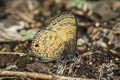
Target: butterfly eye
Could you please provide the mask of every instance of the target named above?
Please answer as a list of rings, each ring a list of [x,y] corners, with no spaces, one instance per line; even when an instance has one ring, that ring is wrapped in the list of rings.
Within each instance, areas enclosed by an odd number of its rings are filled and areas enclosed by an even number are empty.
[[[38,47],[40,45],[36,44],[35,43],[35,47]]]

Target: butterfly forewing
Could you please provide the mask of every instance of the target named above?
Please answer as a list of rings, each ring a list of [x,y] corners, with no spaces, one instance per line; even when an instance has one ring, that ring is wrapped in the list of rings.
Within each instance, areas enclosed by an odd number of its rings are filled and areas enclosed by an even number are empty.
[[[52,19],[52,20],[49,24],[47,28],[48,29],[55,31],[64,38],[63,40],[65,41],[70,39],[68,38],[75,38],[74,34],[75,36],[76,34],[76,21],[74,15],[71,13],[64,13],[60,15]]]

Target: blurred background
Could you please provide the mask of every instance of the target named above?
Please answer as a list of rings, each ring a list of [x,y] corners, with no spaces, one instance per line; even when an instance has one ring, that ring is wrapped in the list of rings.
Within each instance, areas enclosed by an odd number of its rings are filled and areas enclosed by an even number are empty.
[[[36,27],[37,28],[41,28],[46,26],[52,17],[63,12],[69,11],[75,14],[77,17],[79,21],[78,22],[79,26],[83,26],[88,27],[88,26],[97,22],[109,21],[118,17],[120,12],[120,1],[118,0],[65,0],[67,1],[59,0],[16,0],[0,0],[0,29],[1,29],[0,33],[4,34],[2,35],[0,35],[1,36],[0,41],[22,40],[31,39],[34,34],[34,31],[36,32]],[[6,32],[5,33],[1,31],[5,31],[3,30],[4,28]],[[35,30],[30,30],[27,29],[35,29]],[[28,31],[26,34],[26,28]],[[29,32],[31,33],[32,31],[32,34],[29,34]],[[24,35],[24,39],[23,37]],[[99,23],[98,24],[99,26]],[[9,34],[10,33],[12,34]],[[17,35],[14,35],[15,34]]]

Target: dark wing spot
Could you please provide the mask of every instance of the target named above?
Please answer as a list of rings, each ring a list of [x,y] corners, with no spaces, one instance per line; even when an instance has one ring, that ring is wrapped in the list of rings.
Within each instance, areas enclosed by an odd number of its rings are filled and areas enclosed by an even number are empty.
[[[39,45],[37,44],[35,44],[35,47],[39,47]]]

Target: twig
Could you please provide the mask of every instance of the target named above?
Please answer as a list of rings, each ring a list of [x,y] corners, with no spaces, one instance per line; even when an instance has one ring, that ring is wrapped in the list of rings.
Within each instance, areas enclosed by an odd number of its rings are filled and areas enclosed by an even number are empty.
[[[24,72],[14,71],[10,71],[0,70],[0,75],[7,75],[11,76],[9,75],[13,76],[12,75],[16,76],[20,76],[34,78],[42,79],[53,80],[96,80],[94,79],[90,79],[82,78],[78,78],[68,77],[55,75],[49,75],[41,73],[29,72]]]
[[[116,51],[112,49],[108,50],[113,54],[114,54],[120,57],[120,54]]]
[[[91,52],[87,52],[77,58],[74,62],[74,63],[71,64],[69,71],[70,74],[75,66],[76,65],[80,63],[82,57],[87,56],[94,54],[94,53],[90,51]]]
[[[73,64],[74,66],[80,62],[82,57],[87,56],[94,54],[94,53],[90,51],[91,52],[87,52],[80,56],[79,57],[79,58],[75,60]]]
[[[16,52],[0,52],[0,56],[2,54],[6,54],[10,55],[10,54],[22,56],[26,56],[28,54]]]
[[[0,77],[0,80],[11,79],[17,79],[19,77]]]

